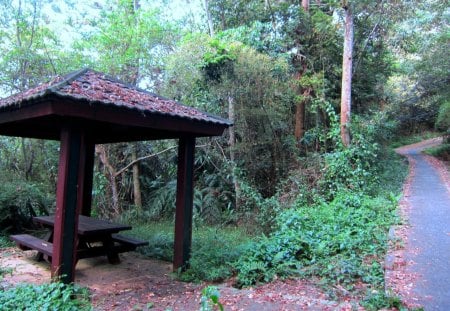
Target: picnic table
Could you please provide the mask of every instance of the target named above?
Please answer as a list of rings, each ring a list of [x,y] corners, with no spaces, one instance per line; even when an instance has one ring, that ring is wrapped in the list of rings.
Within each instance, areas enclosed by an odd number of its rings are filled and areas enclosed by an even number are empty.
[[[77,260],[87,258],[101,256],[107,256],[109,262],[115,264],[120,262],[118,254],[124,252],[133,251],[139,246],[147,245],[148,242],[125,236],[118,234],[119,232],[132,229],[131,226],[93,218],[80,215],[79,217],[77,235],[78,235]],[[48,233],[43,239],[27,234],[13,235],[11,237],[22,250],[38,250],[38,260],[47,259],[51,257],[53,252],[53,230],[56,217],[52,216],[41,216],[33,218],[34,222],[40,224],[48,229]]]

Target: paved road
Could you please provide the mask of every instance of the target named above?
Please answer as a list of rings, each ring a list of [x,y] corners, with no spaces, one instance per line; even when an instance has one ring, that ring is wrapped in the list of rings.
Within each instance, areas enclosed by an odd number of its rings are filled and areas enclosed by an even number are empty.
[[[408,241],[410,251],[406,253],[407,260],[411,260],[416,263],[407,268],[421,275],[412,289],[426,311],[445,311],[450,310],[450,194],[435,168],[426,161],[424,156],[420,154],[421,147],[404,152],[415,161],[415,173],[412,180],[409,201],[411,208],[409,218],[411,229]]]

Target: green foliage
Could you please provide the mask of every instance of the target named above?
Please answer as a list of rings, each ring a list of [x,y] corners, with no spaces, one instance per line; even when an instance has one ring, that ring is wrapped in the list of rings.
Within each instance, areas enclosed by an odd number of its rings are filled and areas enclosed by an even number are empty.
[[[31,1],[14,3],[9,1],[0,1],[0,94],[7,93],[12,93],[24,90],[39,83],[43,79],[47,79],[62,69],[64,65],[60,61],[62,57],[62,46],[54,32],[45,25],[41,8],[39,1]]]
[[[84,34],[84,40],[80,40],[74,44],[74,51],[75,57],[84,66],[88,65],[119,78],[133,85],[137,85],[145,78],[158,76],[159,69],[162,65],[160,61],[167,54],[171,47],[172,41],[176,36],[177,29],[171,22],[161,20],[161,16],[158,11],[147,6],[137,6],[131,1],[118,1],[118,3],[107,7],[100,12],[100,16],[96,16],[94,20],[90,21],[94,26],[90,32]]]
[[[411,135],[403,136],[405,135],[396,135],[392,141],[391,140],[389,144],[391,148],[397,148],[403,146],[417,143],[421,141],[441,136],[442,134],[437,132],[431,131],[424,131],[422,132]]]
[[[450,100],[448,100],[441,104],[439,110],[435,125],[436,129],[440,130],[441,131],[447,132],[448,135],[450,135]]]
[[[221,304],[219,300],[220,296],[220,293],[216,286],[208,286],[202,289],[201,304],[200,311],[211,311],[217,309],[221,311],[225,310],[224,309],[223,305]]]
[[[0,234],[0,249],[3,248],[9,247],[14,245],[14,243],[10,240],[8,236],[3,236],[5,235]]]
[[[25,182],[21,181],[13,182],[9,181],[0,184],[0,224],[3,232],[16,232],[24,230],[22,229],[32,227],[32,217],[38,215],[43,215],[48,214],[48,210],[50,205],[51,200],[39,186],[30,182]]]
[[[219,281],[230,277],[233,273],[232,263],[247,249],[251,238],[243,229],[231,227],[217,228],[202,226],[196,226],[193,231],[192,252],[188,270],[178,275],[181,280],[188,281]],[[168,222],[155,222],[146,224],[134,225],[131,234],[138,238],[148,241],[149,245],[144,247],[140,247],[138,251],[146,256],[168,261],[172,261],[173,251],[173,224]]]
[[[360,192],[364,190],[368,190],[368,185],[373,185],[377,183],[379,164],[380,147],[374,136],[382,130],[377,124],[368,123],[355,120],[352,124],[352,142],[350,146],[346,147],[341,144],[338,134],[339,130],[335,122],[331,132],[331,136],[336,143],[336,149],[324,155],[324,159],[325,165],[323,169],[323,179],[320,181],[322,194],[329,198],[332,198],[341,191],[350,191]]]
[[[386,246],[386,234],[390,225],[395,222],[395,202],[385,198],[374,198],[354,192],[346,192],[342,191],[329,203],[324,203],[313,206],[299,206],[295,209],[290,209],[283,212],[277,217],[278,225],[276,230],[269,236],[260,238],[249,250],[246,254],[237,261],[236,268],[238,272],[238,286],[248,286],[256,283],[271,281],[275,275],[285,277],[295,275],[316,275],[331,283],[349,286],[359,277],[366,283],[379,286],[383,281],[383,273],[380,257]]]
[[[204,227],[199,227],[193,233],[192,256],[189,262],[189,268],[178,277],[182,280],[198,282],[202,280],[209,281],[222,281],[232,276],[234,271],[233,267],[233,263],[248,249],[250,238],[242,229],[222,229],[222,230]]]
[[[57,310],[66,311],[93,310],[89,300],[89,295],[87,290],[73,285],[65,285],[61,283],[55,282],[54,283],[39,285],[32,285],[28,284],[20,285],[0,291],[0,304],[5,311],[22,310],[40,310],[44,311]]]
[[[173,225],[171,222],[163,221],[157,222],[148,222],[144,224],[142,223],[133,225],[133,228],[130,234],[138,238],[149,242],[149,246],[139,247],[138,250],[139,252],[148,257],[162,260],[171,261],[173,257],[173,240],[174,238]]]
[[[436,157],[441,159],[445,161],[450,161],[450,143],[444,143],[440,145],[435,147],[424,150],[425,153]]]
[[[12,268],[6,268],[0,267],[0,281],[1,281],[4,275],[7,274],[11,274],[13,272]]]
[[[383,291],[379,292],[378,291],[374,291],[367,296],[364,300],[362,304],[364,308],[369,311],[374,311],[384,309],[389,309],[393,308],[400,311],[408,311],[409,309],[405,306],[404,306],[399,297],[388,295]]]

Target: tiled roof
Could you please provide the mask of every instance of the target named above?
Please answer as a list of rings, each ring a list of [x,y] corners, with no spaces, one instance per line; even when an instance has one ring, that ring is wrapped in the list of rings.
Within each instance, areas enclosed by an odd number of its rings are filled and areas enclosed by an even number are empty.
[[[65,98],[76,100],[86,101],[92,105],[96,104],[114,106],[125,109],[132,109],[152,114],[159,114],[188,119],[201,121],[229,126],[231,122],[225,119],[211,115],[191,107],[185,106],[173,100],[167,99],[146,91],[126,84],[102,73],[89,69],[84,69],[64,76],[57,76],[48,82],[39,85],[26,91],[11,96],[0,100],[0,110],[31,104],[37,100],[42,99],[49,95],[53,94]]]

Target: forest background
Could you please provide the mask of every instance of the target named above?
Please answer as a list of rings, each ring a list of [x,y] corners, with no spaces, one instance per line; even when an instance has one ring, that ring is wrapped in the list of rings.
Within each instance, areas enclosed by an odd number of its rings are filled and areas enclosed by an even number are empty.
[[[25,90],[56,75],[87,67],[100,71],[133,85],[232,120],[235,124],[223,137],[199,139],[196,147],[193,252],[189,270],[179,274],[180,279],[218,281],[236,275],[236,286],[246,286],[280,277],[300,276],[316,277],[335,296],[342,294],[342,289],[355,290],[355,281],[366,284],[360,294],[373,305],[385,303],[382,262],[387,243],[388,227],[398,221],[396,209],[402,182],[408,168],[391,150],[400,137],[436,130],[449,135],[450,117],[449,84],[449,7],[447,1],[427,0],[366,1],[218,0],[155,1],[123,0],[106,2],[17,0],[0,0],[0,94],[5,96]],[[150,246],[142,250],[147,256],[171,260],[173,244],[173,223],[176,183],[176,141],[149,141],[145,142],[96,146],[93,199],[94,215],[133,224],[135,235],[150,241]],[[0,227],[3,235],[33,229],[31,217],[37,214],[48,214],[54,209],[59,143],[53,141],[0,137]],[[352,63],[345,65],[345,43],[351,43]],[[449,155],[448,143],[437,152]],[[352,84],[345,86],[343,77],[346,73]]]

